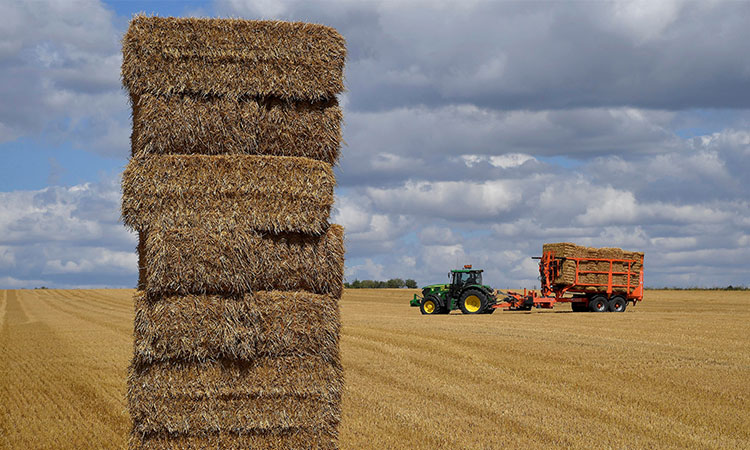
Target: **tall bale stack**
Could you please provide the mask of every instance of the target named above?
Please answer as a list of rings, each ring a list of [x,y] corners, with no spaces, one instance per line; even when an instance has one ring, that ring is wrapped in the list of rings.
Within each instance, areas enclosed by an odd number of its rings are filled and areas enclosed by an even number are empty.
[[[343,90],[344,40],[334,29],[318,25],[269,21],[164,18],[136,16],[124,38],[122,76],[133,106],[132,157],[123,175],[122,217],[127,226],[138,232],[139,278],[135,301],[134,354],[128,379],[128,401],[133,424],[130,448],[336,448],[343,374],[339,354],[339,308],[343,276],[343,228],[328,223],[335,182],[332,167],[339,155],[342,115],[335,96]]]
[[[602,284],[606,286],[608,282],[608,274],[594,273],[585,273],[587,271],[606,272],[610,271],[610,263],[606,261],[598,261],[590,259],[610,259],[635,260],[630,265],[631,276],[630,281],[631,289],[637,286],[640,280],[640,272],[644,255],[643,252],[626,251],[619,248],[598,248],[582,246],[571,243],[548,243],[543,245],[543,253],[554,252],[554,257],[571,258],[584,258],[579,263],[579,271],[583,273],[579,274],[579,283],[590,284]],[[553,281],[553,285],[574,285],[576,274],[576,260],[563,260],[561,271]],[[622,261],[612,263],[612,272],[628,272],[630,263]],[[612,284],[617,285],[628,285],[628,276],[620,274],[612,276]],[[624,292],[628,290],[623,287],[613,287],[613,292]],[[602,287],[588,287],[587,290],[594,291],[602,290]]]

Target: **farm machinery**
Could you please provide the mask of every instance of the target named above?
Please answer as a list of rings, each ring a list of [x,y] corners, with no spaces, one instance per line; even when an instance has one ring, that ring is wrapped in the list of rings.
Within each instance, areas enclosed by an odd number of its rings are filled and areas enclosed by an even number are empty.
[[[481,284],[481,271],[465,265],[463,269],[451,271],[451,284],[425,286],[422,290],[422,296],[415,294],[409,305],[419,307],[422,314],[446,314],[455,309],[459,309],[465,314],[491,314],[497,309],[529,311],[533,308],[553,308],[556,303],[570,303],[574,312],[590,311],[595,312],[624,312],[629,302],[635,304],[643,299],[643,255],[639,259],[577,257],[557,257],[554,251],[546,251],[538,258],[541,288],[540,292],[523,290],[523,292],[492,290],[489,286]],[[566,277],[562,276],[564,269]]]
[[[496,303],[496,294],[491,287],[482,284],[482,270],[472,269],[472,265],[465,265],[463,269],[451,270],[451,284],[436,284],[422,287],[422,298],[415,294],[410,303],[411,306],[419,307],[422,314],[447,314],[454,310],[459,309],[465,314],[482,314],[494,312],[494,308],[490,308]]]

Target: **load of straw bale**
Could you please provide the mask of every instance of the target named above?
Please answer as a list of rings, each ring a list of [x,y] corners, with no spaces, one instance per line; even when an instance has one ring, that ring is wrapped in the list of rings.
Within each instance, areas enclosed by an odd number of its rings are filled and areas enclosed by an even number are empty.
[[[597,284],[605,286],[589,286],[584,289],[590,292],[606,292],[609,273],[586,273],[587,271],[610,272],[610,261],[598,261],[594,259],[614,259],[626,261],[616,261],[612,263],[612,272],[630,272],[630,291],[639,284],[644,252],[627,251],[617,248],[598,248],[582,246],[571,243],[548,243],[543,245],[543,253],[552,252],[556,258],[563,258],[562,268],[552,283],[557,286],[568,286],[575,285],[576,277],[576,260],[564,258],[583,258],[578,264],[579,276],[578,283],[587,284]],[[612,278],[612,285],[628,285],[628,274],[614,274]],[[613,286],[613,292],[627,292],[627,287]]]
[[[335,184],[332,168],[339,156],[342,114],[335,96],[342,91],[346,52],[344,39],[332,28],[313,24],[231,19],[184,19],[135,16],[123,40],[122,77],[133,107],[132,157],[123,174],[122,218],[126,226],[138,232],[139,280],[135,298],[134,353],[128,376],[128,405],[133,423],[129,444],[131,449],[276,448],[337,448],[343,373],[339,353],[339,306],[343,277],[343,227],[328,223]]]

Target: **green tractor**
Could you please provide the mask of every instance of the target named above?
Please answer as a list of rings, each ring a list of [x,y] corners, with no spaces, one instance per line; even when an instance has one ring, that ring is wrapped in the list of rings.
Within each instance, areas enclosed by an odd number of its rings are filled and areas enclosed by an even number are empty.
[[[429,285],[422,288],[422,296],[415,294],[409,305],[413,307],[419,307],[422,314],[430,315],[435,314],[448,314],[453,310],[460,309],[463,314],[492,314],[496,309],[492,307],[496,302],[496,296],[491,287],[482,284],[482,270],[472,269],[471,265],[467,265],[462,269],[451,270],[451,284],[441,284]]]

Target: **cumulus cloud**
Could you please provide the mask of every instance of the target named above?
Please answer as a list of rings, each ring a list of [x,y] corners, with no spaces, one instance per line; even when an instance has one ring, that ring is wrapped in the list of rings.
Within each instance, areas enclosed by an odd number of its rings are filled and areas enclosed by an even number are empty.
[[[134,250],[136,243],[135,236],[126,230],[119,220],[120,193],[119,177],[107,177],[101,181],[66,187],[51,187],[34,191],[0,192],[0,267],[9,274],[4,285],[14,287],[32,287],[43,284],[61,286],[94,285],[108,285],[114,287],[130,287],[134,285],[137,274],[137,258]]]
[[[741,56],[750,38],[750,6],[740,2],[624,2],[539,4],[476,1],[454,2],[249,1],[217,0],[213,9],[222,16],[303,20],[333,25],[347,38],[349,54],[346,76],[348,91],[342,97],[345,145],[337,172],[339,186],[332,221],[346,226],[347,278],[413,278],[422,283],[444,281],[448,268],[468,263],[485,269],[486,280],[497,287],[535,287],[538,283],[534,259],[544,242],[571,241],[594,246],[615,246],[646,251],[646,283],[653,286],[750,284],[744,264],[750,254],[750,190],[745,179],[750,167],[750,67]],[[0,144],[25,136],[67,143],[99,154],[126,156],[129,130],[128,107],[119,83],[120,43],[124,21],[96,0],[73,3],[2,3],[0,11]],[[135,238],[118,222],[119,194],[116,176],[73,186],[57,186],[53,169],[48,189],[0,193],[0,285],[131,286],[135,285]]]
[[[129,118],[126,98],[120,87],[119,70],[121,60],[120,41],[121,30],[115,26],[113,13],[97,0],[83,0],[74,2],[4,2],[0,7],[0,13],[5,19],[0,28],[0,103],[0,143],[11,141],[24,136],[33,136],[54,143],[69,141],[80,148],[111,156],[126,156],[129,131]]]

